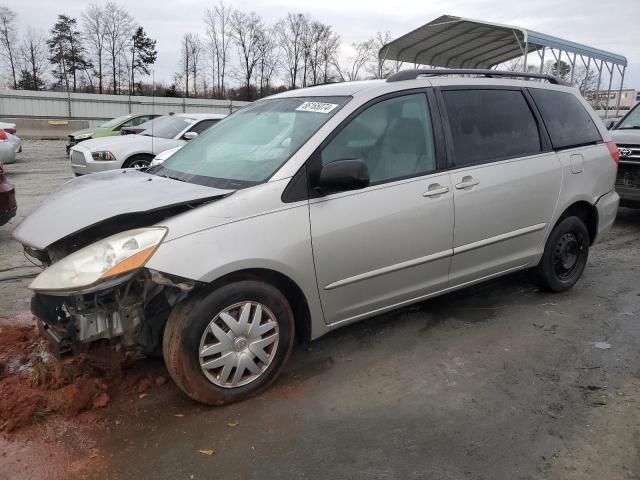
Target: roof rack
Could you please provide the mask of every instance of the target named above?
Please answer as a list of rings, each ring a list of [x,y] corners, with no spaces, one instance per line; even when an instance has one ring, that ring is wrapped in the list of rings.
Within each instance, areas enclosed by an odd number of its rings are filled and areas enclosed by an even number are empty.
[[[386,82],[393,82],[417,79],[420,76],[434,76],[457,75],[479,75],[488,78],[510,77],[515,78],[527,78],[547,80],[550,84],[563,85],[564,83],[555,76],[543,74],[508,71],[502,71],[483,69],[409,69],[407,70],[401,70],[388,78]]]

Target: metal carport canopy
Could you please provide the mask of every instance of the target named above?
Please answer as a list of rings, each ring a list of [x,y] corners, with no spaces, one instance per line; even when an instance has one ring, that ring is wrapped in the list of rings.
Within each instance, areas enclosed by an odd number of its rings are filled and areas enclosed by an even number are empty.
[[[379,54],[382,59],[449,68],[490,68],[494,66],[544,48],[549,48],[579,55],[626,67],[628,60],[623,56],[537,32],[518,27],[480,21],[449,15],[444,15],[396,39],[382,47]]]

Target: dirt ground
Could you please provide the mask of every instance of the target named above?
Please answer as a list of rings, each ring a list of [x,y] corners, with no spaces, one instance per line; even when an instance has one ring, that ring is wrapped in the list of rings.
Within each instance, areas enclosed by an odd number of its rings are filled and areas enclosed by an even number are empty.
[[[229,407],[207,408],[186,399],[171,382],[150,389],[146,395],[125,395],[98,411],[70,420],[58,418],[14,436],[0,436],[0,478],[173,479],[335,478],[364,479],[640,479],[640,211],[621,209],[613,231],[593,249],[583,278],[572,291],[556,295],[539,292],[521,273],[425,302],[338,330],[308,346],[297,348],[283,377],[262,396]],[[27,142],[21,162],[6,169],[18,188],[19,214],[25,214],[52,188],[70,176],[62,142]],[[18,247],[9,241],[10,226],[0,228],[0,291],[0,312],[15,313],[26,309],[28,295],[20,272],[31,272]],[[161,360],[146,361],[137,367],[146,374],[165,375]]]

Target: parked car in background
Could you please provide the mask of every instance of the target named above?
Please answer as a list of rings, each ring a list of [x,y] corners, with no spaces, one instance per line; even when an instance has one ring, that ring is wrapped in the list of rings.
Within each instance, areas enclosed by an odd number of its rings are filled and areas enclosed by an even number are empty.
[[[0,162],[5,164],[9,164],[15,162],[16,158],[16,154],[22,152],[22,142],[20,138],[16,136],[9,133],[2,129],[0,129]]]
[[[139,134],[146,130],[151,130],[153,125],[154,121],[165,117],[174,115],[174,113],[170,113],[167,115],[159,116],[155,118],[135,126],[129,126],[121,128],[121,135]]]
[[[17,211],[17,206],[15,196],[15,190],[13,185],[9,183],[4,173],[4,166],[0,160],[0,226],[5,224],[15,216]]]
[[[97,138],[120,135],[120,132],[123,127],[134,126],[141,124],[160,115],[156,114],[130,114],[114,118],[96,128],[89,128],[76,131],[69,134],[69,140],[66,149],[68,154],[71,147],[83,141],[93,138]]]
[[[69,181],[20,224],[13,234],[28,254],[46,266],[29,287],[36,293],[31,305],[58,349],[105,339],[137,352],[154,352],[162,348],[168,370],[179,387],[197,401],[217,405],[238,401],[260,392],[273,383],[293,351],[294,337],[304,343],[350,323],[518,270],[531,269],[540,287],[556,293],[572,288],[584,272],[590,247],[614,224],[619,198],[614,189],[618,152],[604,126],[576,89],[561,85],[552,77],[493,71],[406,70],[383,80],[341,83],[289,91],[251,103],[147,171],[106,172]],[[550,84],[506,78],[514,75],[548,79]],[[451,77],[464,72],[493,78]]]
[[[182,114],[182,113],[157,119],[152,129],[146,130],[140,134],[92,139],[72,147],[70,156],[72,169],[76,176],[86,174],[121,168],[144,168],[149,166],[155,155],[171,148],[182,145],[194,138],[222,119],[226,115],[216,114]]]
[[[17,124],[13,123],[0,122],[0,129],[4,130],[5,132],[10,134],[15,135],[17,134],[16,125]]]
[[[621,205],[636,208],[640,208],[640,103],[638,103],[621,119],[616,122],[609,122],[610,133],[612,138],[616,143],[618,147],[620,155],[620,164],[618,168],[616,183],[616,188],[621,198]]]
[[[151,163],[151,167],[156,166],[161,164],[168,158],[176,152],[182,148],[182,146],[178,146],[178,147],[173,148],[160,153],[154,157],[154,158]]]

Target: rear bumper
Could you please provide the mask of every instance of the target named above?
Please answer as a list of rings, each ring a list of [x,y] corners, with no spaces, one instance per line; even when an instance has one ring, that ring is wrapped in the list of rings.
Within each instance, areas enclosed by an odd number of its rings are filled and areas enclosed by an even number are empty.
[[[640,207],[640,187],[624,186],[616,185],[616,190],[620,197],[620,205],[625,206]]]
[[[620,200],[618,193],[614,190],[613,190],[599,198],[595,205],[598,212],[598,232],[594,243],[598,241],[606,232],[610,230],[615,220],[617,213]]]

